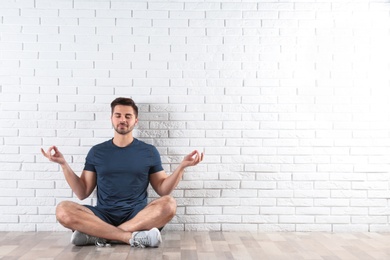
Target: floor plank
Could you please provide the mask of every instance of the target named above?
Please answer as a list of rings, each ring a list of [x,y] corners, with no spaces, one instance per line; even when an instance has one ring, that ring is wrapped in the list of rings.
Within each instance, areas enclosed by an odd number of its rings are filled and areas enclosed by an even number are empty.
[[[86,246],[82,247],[74,246],[69,243],[71,232],[0,232],[0,259],[8,260],[15,259],[29,260],[34,259],[56,260],[83,259],[99,260],[116,259],[151,259],[172,260],[181,259],[192,260],[204,259],[208,260],[215,259],[264,259],[277,260],[298,259],[319,260],[368,259],[390,259],[390,233],[326,233],[320,232],[304,233],[296,232],[286,233],[234,232],[198,232],[162,231],[163,242],[159,248],[149,248],[145,249],[135,248],[122,244],[113,244],[109,247]]]

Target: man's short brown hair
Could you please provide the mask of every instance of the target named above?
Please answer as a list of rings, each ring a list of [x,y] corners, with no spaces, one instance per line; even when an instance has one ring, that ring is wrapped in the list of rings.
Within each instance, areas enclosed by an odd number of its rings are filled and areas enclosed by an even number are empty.
[[[131,106],[133,108],[135,115],[136,118],[138,118],[138,108],[134,101],[131,98],[119,97],[117,98],[111,102],[111,113],[112,115],[115,107],[115,106],[120,105]]]

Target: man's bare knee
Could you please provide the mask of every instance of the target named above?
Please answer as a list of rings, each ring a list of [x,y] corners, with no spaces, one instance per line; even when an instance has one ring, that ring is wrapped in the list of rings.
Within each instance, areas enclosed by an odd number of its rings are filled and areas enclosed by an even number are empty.
[[[69,201],[63,201],[58,204],[56,208],[56,217],[59,222],[65,227],[70,227],[74,222],[76,219],[74,216],[74,203]]]
[[[175,216],[176,212],[177,205],[176,201],[172,196],[168,195],[160,198],[162,201],[161,203],[162,207],[163,215],[168,216],[166,217],[172,218]]]

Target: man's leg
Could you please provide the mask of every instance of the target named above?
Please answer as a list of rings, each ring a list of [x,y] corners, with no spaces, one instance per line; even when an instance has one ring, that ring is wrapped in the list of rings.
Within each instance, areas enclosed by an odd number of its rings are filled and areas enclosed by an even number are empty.
[[[118,228],[124,231],[133,232],[152,229],[154,227],[160,228],[164,226],[175,216],[176,212],[176,202],[174,198],[170,196],[163,196],[151,202],[133,218],[130,220],[121,224]]]
[[[105,222],[95,215],[91,210],[86,207],[71,201],[63,201],[57,206],[56,211],[56,215],[57,219],[63,226],[72,230],[77,230],[83,233],[93,236],[103,238],[110,240],[114,240],[123,242],[128,244],[131,237],[132,237],[132,233],[119,228],[109,224]]]
[[[128,244],[133,232],[152,229],[154,227],[160,228],[166,225],[174,216],[176,212],[176,201],[170,196],[164,196],[151,202],[132,219],[117,227],[116,227],[105,222],[98,217],[88,208],[74,202],[68,201],[61,202],[57,207],[56,212],[57,219],[63,226],[72,230],[77,230],[88,235],[114,241],[120,241]]]

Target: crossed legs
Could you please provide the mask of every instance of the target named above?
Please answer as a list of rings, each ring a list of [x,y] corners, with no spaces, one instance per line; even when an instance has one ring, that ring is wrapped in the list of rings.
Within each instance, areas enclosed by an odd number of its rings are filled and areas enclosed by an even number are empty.
[[[64,201],[59,204],[56,209],[56,215],[57,219],[63,226],[72,230],[76,230],[89,235],[102,238],[109,240],[120,241],[128,244],[133,232],[152,229],[154,227],[160,228],[167,224],[174,216],[176,212],[176,201],[170,196],[163,196],[151,202],[132,219],[116,227],[103,221],[98,217],[89,209],[77,203],[69,201]]]

